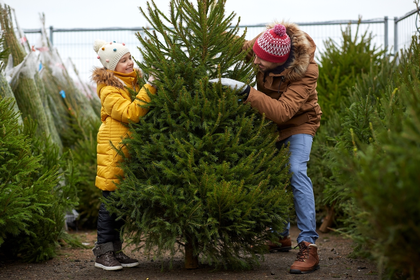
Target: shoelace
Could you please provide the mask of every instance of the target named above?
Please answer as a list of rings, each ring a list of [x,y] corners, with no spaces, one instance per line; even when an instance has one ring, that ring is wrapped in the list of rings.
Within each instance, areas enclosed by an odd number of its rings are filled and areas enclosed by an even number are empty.
[[[308,255],[309,257],[309,247],[307,246],[302,242],[297,246],[294,249],[298,247],[300,248],[299,252],[298,252],[296,260],[299,261],[304,262],[307,257]]]

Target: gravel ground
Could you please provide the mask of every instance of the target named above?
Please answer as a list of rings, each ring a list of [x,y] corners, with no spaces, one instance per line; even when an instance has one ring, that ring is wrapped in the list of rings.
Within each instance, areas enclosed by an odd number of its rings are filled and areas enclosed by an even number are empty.
[[[183,256],[177,256],[173,264],[173,268],[169,270],[169,260],[164,260],[162,270],[162,262],[153,261],[138,253],[130,253],[126,250],[127,255],[136,258],[140,261],[140,266],[133,268],[125,268],[120,271],[106,271],[94,267],[94,258],[90,249],[75,249],[63,248],[59,250],[57,257],[46,262],[33,264],[0,260],[0,279],[62,279],[123,280],[135,279],[144,280],[165,280],[204,279],[221,280],[274,279],[379,279],[378,273],[374,263],[361,259],[352,259],[346,256],[352,251],[352,241],[332,233],[320,233],[320,237],[317,242],[320,261],[320,269],[310,274],[300,275],[289,274],[288,270],[296,257],[298,249],[294,249],[287,253],[267,253],[260,267],[250,271],[214,271],[212,267],[204,266],[194,270],[184,270]],[[88,243],[92,246],[96,238],[96,231],[80,231],[72,234],[78,234],[82,241]],[[291,239],[295,241],[299,232],[296,227],[291,227]],[[296,241],[291,245],[296,247]]]

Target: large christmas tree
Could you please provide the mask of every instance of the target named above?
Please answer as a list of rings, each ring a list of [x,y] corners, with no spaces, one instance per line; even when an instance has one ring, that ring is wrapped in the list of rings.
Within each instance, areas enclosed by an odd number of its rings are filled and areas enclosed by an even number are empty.
[[[157,95],[153,96],[149,112],[139,123],[131,125],[131,138],[124,140],[131,155],[123,164],[125,176],[114,196],[115,201],[108,206],[121,217],[127,220],[126,229],[135,244],[144,244],[145,253],[153,251],[158,255],[169,250],[173,256],[179,249],[185,249],[185,268],[194,268],[198,266],[198,256],[203,261],[227,268],[246,268],[258,263],[258,255],[267,251],[266,240],[275,238],[273,232],[280,231],[288,217],[291,204],[291,192],[286,191],[288,185],[287,150],[276,151],[275,145],[277,134],[274,125],[241,101],[240,89],[233,90],[222,87],[220,83],[211,84],[208,79],[221,78],[230,78],[249,83],[255,75],[253,65],[245,61],[245,53],[241,52],[245,35],[238,36],[239,22],[231,28],[235,13],[225,16],[225,0],[198,0],[196,4],[183,0],[172,0],[170,4],[170,13],[166,15],[158,9],[154,2],[148,3],[147,10],[140,9],[154,30],[139,37],[143,61],[137,64],[147,76],[152,75],[156,77]]]

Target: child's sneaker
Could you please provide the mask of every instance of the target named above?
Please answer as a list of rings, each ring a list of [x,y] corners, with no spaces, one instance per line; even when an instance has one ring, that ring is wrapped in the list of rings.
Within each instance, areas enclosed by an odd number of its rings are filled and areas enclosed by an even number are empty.
[[[116,258],[113,251],[109,251],[105,253],[96,257],[95,262],[95,267],[101,268],[105,270],[121,270],[123,267],[120,263]]]
[[[139,265],[139,264],[138,260],[134,259],[131,258],[126,255],[121,251],[119,251],[115,253],[115,257],[117,261],[121,264],[122,267],[134,267]]]

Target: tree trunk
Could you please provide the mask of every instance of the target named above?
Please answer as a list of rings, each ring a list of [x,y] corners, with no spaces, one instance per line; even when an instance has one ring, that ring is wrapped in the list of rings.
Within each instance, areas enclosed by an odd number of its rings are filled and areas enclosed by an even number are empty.
[[[198,268],[198,255],[194,255],[194,250],[193,245],[192,238],[187,238],[187,240],[185,246],[185,268],[188,269],[194,269]]]
[[[334,216],[335,212],[334,209],[335,203],[333,203],[332,206],[326,206],[327,208],[327,214],[322,223],[320,227],[319,226],[319,231],[323,233],[326,233],[330,231],[329,227],[330,228],[334,220]]]

